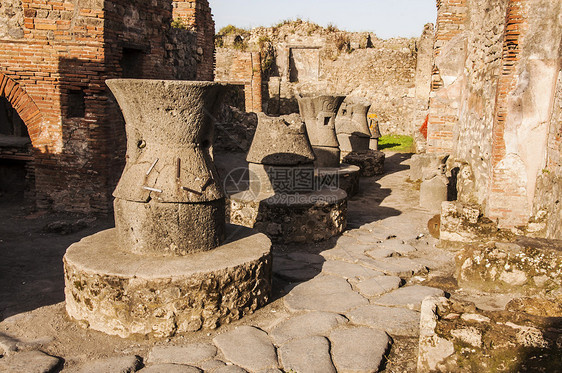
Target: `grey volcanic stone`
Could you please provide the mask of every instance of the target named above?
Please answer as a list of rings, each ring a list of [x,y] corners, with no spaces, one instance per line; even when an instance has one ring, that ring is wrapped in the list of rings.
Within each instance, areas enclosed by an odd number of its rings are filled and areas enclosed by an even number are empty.
[[[137,371],[141,364],[141,358],[137,356],[122,356],[118,357],[114,357],[103,359],[95,360],[87,363],[83,365],[79,372],[80,373],[95,373],[104,372],[127,373],[133,372]]]
[[[286,166],[304,164],[312,164],[315,158],[313,151],[307,136],[305,125],[298,114],[294,114],[277,117],[270,117],[263,113],[258,113],[258,125],[249,151],[246,160],[251,163]]]
[[[376,306],[378,305],[366,305],[358,308],[347,313],[347,315],[353,323],[383,330],[392,335],[405,336],[417,336],[419,333],[419,324],[420,316],[419,312],[403,308]]]
[[[274,368],[278,366],[276,350],[267,334],[263,331],[254,327],[248,326],[242,326],[233,330],[215,337],[213,341],[221,351],[226,359],[239,366],[250,371],[256,371]]]
[[[419,311],[423,300],[427,297],[434,296],[440,297],[445,295],[444,291],[436,288],[418,285],[414,285],[412,286],[407,286],[393,291],[382,296],[375,301],[375,303],[381,305],[405,307]]]
[[[343,156],[342,162],[353,165],[360,167],[361,176],[366,177],[371,177],[384,174],[384,167],[385,155],[382,151],[372,150],[367,150],[359,152],[355,151],[351,152],[344,157]]]
[[[151,365],[144,368],[137,372],[141,373],[202,373],[203,371],[196,367],[186,365],[170,364],[158,364],[154,365]]]
[[[50,373],[56,368],[60,361],[59,358],[50,356],[40,351],[26,351],[13,354],[10,356],[0,359],[0,371],[4,373]]]
[[[353,308],[363,305],[368,304],[368,300],[352,290],[351,286],[345,279],[338,277],[326,275],[320,275],[305,283],[297,285],[283,300],[287,308],[292,311],[305,310],[310,310],[343,313]]]
[[[421,183],[420,190],[420,205],[421,207],[433,212],[440,212],[441,208],[441,204],[443,201],[447,201],[447,182],[445,177],[438,175],[429,180],[425,180]]]
[[[274,257],[273,262],[273,270],[274,274],[289,281],[295,281],[299,282],[309,280],[315,277],[320,272],[321,266],[320,264],[312,264],[302,261],[293,260],[282,257]],[[322,260],[325,260],[321,257]]]
[[[406,255],[414,251],[416,251],[416,248],[408,244],[403,243],[401,240],[393,239],[391,240],[386,240],[378,244],[379,247],[389,249],[397,252],[403,255]]]
[[[218,368],[217,370],[213,371],[213,373],[247,373],[247,371],[238,366],[234,365],[226,365],[226,366]]]
[[[196,343],[184,346],[157,346],[153,347],[148,356],[147,362],[151,364],[163,363],[170,364],[196,365],[203,361],[211,359],[216,356],[217,350],[214,345],[206,343]]]
[[[330,335],[330,339],[332,343],[332,354],[333,360],[338,372],[362,372],[369,373],[378,371],[381,365],[384,356],[390,345],[390,340],[387,334],[383,331],[362,327],[347,329],[335,329]]]
[[[281,345],[292,339],[298,339],[316,335],[327,336],[332,329],[347,322],[349,320],[339,314],[326,312],[311,312],[290,318],[278,324],[270,330],[269,335],[277,345]]]
[[[324,273],[342,277],[348,279],[358,279],[358,280],[371,278],[373,277],[380,276],[381,272],[376,271],[358,264],[348,263],[341,261],[337,261],[329,260],[324,262],[322,266],[322,272]]]
[[[271,266],[270,241],[264,234],[256,234],[242,227],[232,227],[232,241],[210,251],[194,253],[184,257],[154,257],[137,255],[119,250],[114,228],[85,238],[69,247],[64,257],[66,309],[68,314],[75,319],[87,321],[92,329],[123,337],[139,334],[160,337],[169,336],[179,332],[194,331],[204,328],[210,329],[237,319],[253,311],[267,302],[271,288]],[[237,279],[234,287],[232,279]],[[132,312],[122,312],[123,308]]]
[[[155,254],[162,251],[166,254],[184,255],[189,252],[209,250],[219,245],[224,238],[224,220],[219,220],[224,212],[224,192],[210,153],[214,131],[212,118],[217,109],[222,86],[213,82],[201,82],[125,79],[116,79],[106,81],[121,107],[126,124],[127,142],[126,165],[114,193],[115,201],[115,221],[123,249],[139,253]],[[186,226],[194,229],[178,229]]]
[[[298,101],[300,113],[306,123],[307,133],[313,148],[316,158],[316,167],[338,167],[340,163],[340,157],[339,144],[337,140],[335,128],[335,118],[338,110],[345,97],[343,96],[333,96],[323,95],[325,96],[305,97],[300,97]]]
[[[365,254],[374,259],[381,259],[395,256],[399,256],[401,255],[397,252],[391,249],[385,248],[378,248],[376,249],[370,250],[366,252],[365,253]]]
[[[384,273],[388,275],[403,277],[408,277],[419,273],[426,272],[426,268],[421,264],[408,258],[398,257],[388,257],[390,258],[376,259],[367,258],[360,261],[360,264]]]
[[[209,372],[213,372],[217,369],[226,366],[226,365],[223,361],[219,360],[209,360],[199,364],[198,366],[206,372],[209,371]]]
[[[313,336],[302,339],[293,340],[280,347],[280,361],[285,371],[289,371],[297,373],[336,373],[336,369],[332,363],[330,353],[330,343],[325,337],[317,336]]]
[[[396,276],[379,276],[371,278],[359,282],[355,285],[361,294],[368,297],[372,297],[380,295],[399,288],[402,280]]]

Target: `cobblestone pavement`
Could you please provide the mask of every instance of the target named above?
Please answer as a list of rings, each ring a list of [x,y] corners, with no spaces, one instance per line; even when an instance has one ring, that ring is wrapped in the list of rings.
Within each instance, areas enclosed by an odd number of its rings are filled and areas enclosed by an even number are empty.
[[[438,241],[428,235],[427,222],[433,215],[418,207],[418,190],[408,181],[407,155],[387,153],[386,174],[377,178],[362,178],[360,193],[349,202],[348,229],[343,235],[326,243],[304,247],[288,246],[274,248],[274,298],[271,304],[250,317],[212,332],[199,332],[197,337],[135,343],[129,348],[119,348],[119,354],[89,359],[66,356],[51,356],[57,350],[28,347],[14,336],[0,334],[0,352],[4,351],[0,364],[0,371],[31,372],[67,371],[72,372],[237,372],[408,372],[415,371],[419,328],[419,311],[422,300],[427,296],[444,294],[439,281],[451,275],[453,254],[436,247]]]

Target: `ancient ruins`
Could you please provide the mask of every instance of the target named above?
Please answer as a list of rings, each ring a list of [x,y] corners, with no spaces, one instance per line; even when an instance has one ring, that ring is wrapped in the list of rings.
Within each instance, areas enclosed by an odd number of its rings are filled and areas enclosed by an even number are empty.
[[[0,4],[0,214],[0,372],[247,372],[251,373],[368,372],[562,372],[562,162],[562,2],[550,0],[437,0],[435,24],[426,24],[419,38],[380,39],[372,32],[350,32],[297,19],[246,31],[231,25],[216,31],[208,0],[71,1],[7,0]],[[401,135],[413,142],[405,152],[396,151]]]

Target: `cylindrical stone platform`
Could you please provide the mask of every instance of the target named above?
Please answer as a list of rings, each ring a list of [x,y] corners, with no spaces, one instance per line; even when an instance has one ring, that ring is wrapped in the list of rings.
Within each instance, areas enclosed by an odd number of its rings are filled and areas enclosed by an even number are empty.
[[[361,170],[361,176],[366,177],[371,177],[384,174],[384,165],[385,155],[382,151],[369,150],[362,152],[352,152],[348,154],[343,158],[343,162],[354,165],[358,166]]]
[[[165,337],[184,332],[215,328],[220,325],[236,320],[266,304],[271,290],[272,263],[270,254],[271,242],[265,235],[245,228],[228,226],[227,234],[230,238],[228,242],[213,250],[182,256],[159,257],[138,255],[122,250],[118,243],[116,229],[109,229],[85,238],[69,247],[64,257],[66,309],[68,314],[88,327],[108,334],[126,337],[141,335]]]
[[[291,195],[287,194],[269,195],[255,195],[249,191],[238,193],[230,196],[227,202],[228,209],[227,213],[230,223],[254,228],[268,235],[275,243],[308,243],[326,240],[342,233],[346,227],[347,203],[347,195],[343,190],[339,189],[332,190],[325,189],[312,193]]]
[[[358,166],[343,163],[337,168],[320,168],[316,170],[316,184],[320,186],[343,189],[347,193],[348,197],[351,197],[358,193],[359,189],[360,169]]]

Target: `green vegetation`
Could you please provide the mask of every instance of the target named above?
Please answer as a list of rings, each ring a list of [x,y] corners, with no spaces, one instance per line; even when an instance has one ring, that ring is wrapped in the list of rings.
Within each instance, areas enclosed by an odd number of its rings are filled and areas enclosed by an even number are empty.
[[[403,135],[386,135],[379,138],[379,149],[383,151],[389,151],[403,153],[415,153],[415,148],[412,137]]]
[[[236,27],[237,26],[232,25],[228,25],[222,28],[221,28],[217,34],[222,35],[227,35],[238,34],[238,35],[247,33],[248,31],[244,29]]]
[[[187,26],[186,26],[181,18],[176,18],[171,22],[171,26],[174,28],[183,29],[187,29]]]

